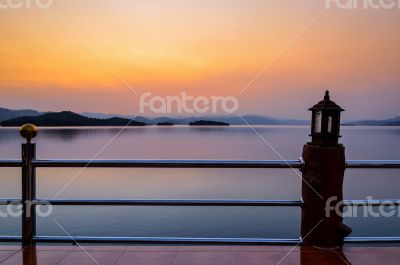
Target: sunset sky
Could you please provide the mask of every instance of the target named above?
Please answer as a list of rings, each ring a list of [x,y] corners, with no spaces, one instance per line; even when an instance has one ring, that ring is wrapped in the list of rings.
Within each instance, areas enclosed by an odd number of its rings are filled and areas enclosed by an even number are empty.
[[[0,107],[17,109],[30,108],[45,111],[71,110],[78,112],[96,112],[130,114],[137,112],[140,95],[146,92],[162,96],[177,95],[182,92],[197,96],[233,96],[238,98],[240,105],[239,113],[296,118],[308,118],[307,108],[322,98],[324,91],[330,89],[334,100],[346,109],[345,119],[378,118],[389,118],[400,115],[400,9],[384,10],[358,10],[326,9],[324,0],[167,0],[54,0],[50,9],[37,8],[12,10],[0,9],[0,59]],[[243,94],[238,95],[259,73],[270,66]],[[133,93],[128,86],[139,94]]]

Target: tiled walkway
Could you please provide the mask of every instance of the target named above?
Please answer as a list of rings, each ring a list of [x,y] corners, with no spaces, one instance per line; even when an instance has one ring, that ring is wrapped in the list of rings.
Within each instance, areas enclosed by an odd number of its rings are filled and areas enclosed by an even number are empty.
[[[298,265],[309,265],[313,264],[324,265],[348,264],[359,265],[400,265],[400,248],[392,247],[345,247],[342,251],[318,250],[310,248],[269,246],[156,246],[83,246],[83,248],[71,246],[40,246],[35,249],[29,248],[22,250],[14,246],[0,246],[0,264],[25,265],[53,265],[57,264],[62,265],[115,265],[215,265]]]

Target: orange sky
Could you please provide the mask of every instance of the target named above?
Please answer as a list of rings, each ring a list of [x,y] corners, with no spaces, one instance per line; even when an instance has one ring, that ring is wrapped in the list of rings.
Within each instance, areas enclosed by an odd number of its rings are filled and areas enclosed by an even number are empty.
[[[11,10],[0,10],[0,59],[0,106],[10,108],[32,108],[42,110],[67,110],[132,114],[137,110],[138,98],[126,86],[124,82],[140,95],[146,92],[162,95],[177,95],[181,92],[209,97],[214,95],[237,96],[240,103],[240,113],[252,113],[283,117],[306,118],[308,107],[321,98],[324,90],[331,89],[335,100],[347,109],[346,118],[381,118],[400,115],[398,104],[400,97],[400,37],[399,33],[400,10],[326,10],[324,0],[301,1],[285,0],[168,0],[54,0],[50,9],[43,10],[38,8]],[[322,10],[322,15],[299,37],[243,95],[238,96],[239,92],[289,44]]]

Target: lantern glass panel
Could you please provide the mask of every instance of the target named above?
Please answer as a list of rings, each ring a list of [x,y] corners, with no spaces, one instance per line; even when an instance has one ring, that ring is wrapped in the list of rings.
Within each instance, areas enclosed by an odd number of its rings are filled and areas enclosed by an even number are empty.
[[[317,111],[315,114],[315,124],[314,129],[315,127],[315,133],[321,133],[322,131],[322,111]]]
[[[327,131],[328,133],[332,133],[332,124],[333,120],[332,116],[329,116],[328,119],[328,126]]]

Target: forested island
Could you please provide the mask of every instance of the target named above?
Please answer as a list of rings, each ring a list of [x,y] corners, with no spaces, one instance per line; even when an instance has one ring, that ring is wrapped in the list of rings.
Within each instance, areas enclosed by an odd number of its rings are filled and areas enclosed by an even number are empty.
[[[128,126],[145,126],[145,123],[127,119],[115,117],[116,118],[102,119],[90,118],[68,111],[64,111],[62,112],[56,112],[46,113],[42,115],[36,116],[24,116],[11,119],[1,122],[1,126],[6,127],[17,127],[27,123],[31,123],[37,126],[46,127],[78,126],[126,126],[128,123]]]
[[[198,120],[200,121],[195,121],[188,124],[191,126],[229,126],[230,124],[222,122],[217,121],[203,120]]]
[[[174,124],[170,122],[161,122],[157,123],[157,126],[174,126]]]

